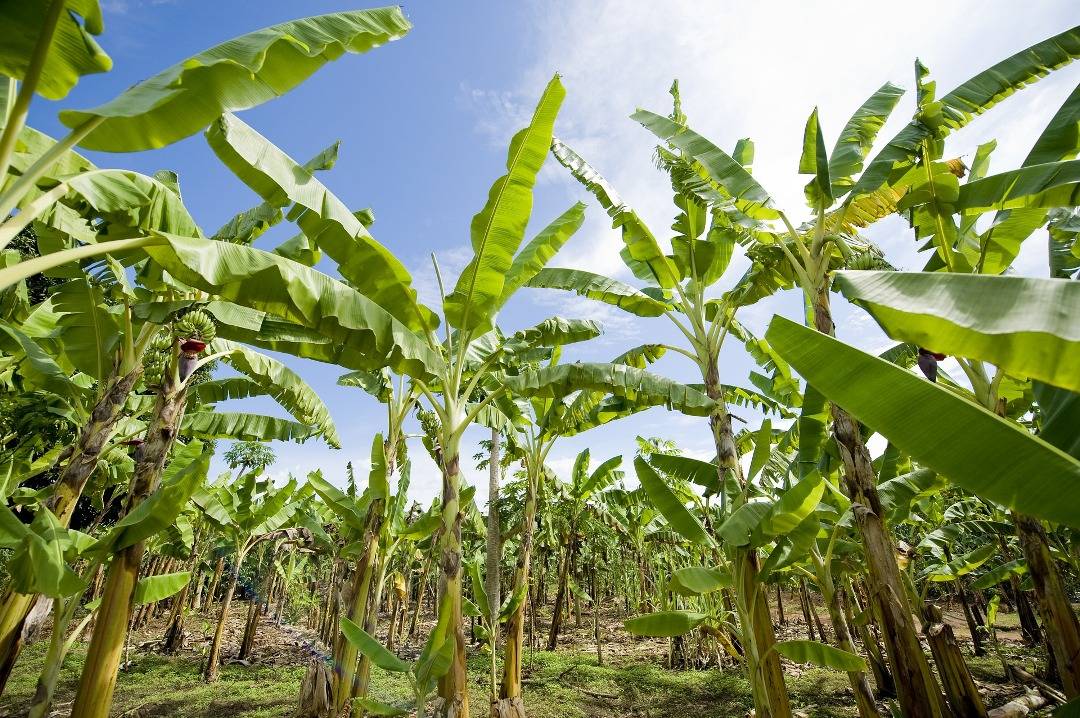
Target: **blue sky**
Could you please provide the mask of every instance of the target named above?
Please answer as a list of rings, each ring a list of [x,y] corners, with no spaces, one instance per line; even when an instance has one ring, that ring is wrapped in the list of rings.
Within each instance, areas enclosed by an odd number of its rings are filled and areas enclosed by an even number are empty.
[[[339,163],[321,178],[350,208],[373,207],[377,220],[371,232],[409,267],[422,297],[431,302],[437,297],[427,255],[436,251],[445,274],[455,277],[470,257],[468,228],[492,181],[502,173],[507,141],[527,120],[545,83],[558,71],[569,91],[555,131],[609,178],[661,238],[672,219],[670,189],[651,163],[651,135],[626,117],[639,106],[667,113],[671,79],[680,78],[685,109],[694,128],[726,148],[748,135],[757,143],[755,174],[789,214],[803,217],[802,179],[796,173],[804,121],[817,105],[829,146],[850,112],[887,79],[909,90],[880,137],[889,138],[911,114],[914,57],[929,65],[942,93],[999,59],[1080,21],[1074,2],[906,2],[902,8],[866,3],[593,1],[452,3],[427,0],[404,6],[414,28],[406,38],[362,56],[347,56],[325,68],[288,96],[241,114],[243,119],[301,162],[335,140],[342,140]],[[296,17],[360,7],[339,2],[147,0],[102,0],[107,30],[99,40],[115,61],[112,73],[84,78],[63,102],[35,101],[30,124],[58,135],[57,110],[97,105],[150,74],[232,36]],[[329,479],[341,482],[347,460],[364,472],[372,434],[382,429],[383,410],[359,390],[335,386],[340,370],[316,362],[286,359],[325,399],[345,444],[338,452],[316,441],[294,446],[275,442],[277,476],[321,468]],[[166,149],[126,156],[91,153],[97,165],[178,172],[186,204],[208,234],[257,198],[218,162],[199,134]],[[1080,77],[1080,67],[1072,65],[992,111],[951,140],[948,153],[970,158],[978,142],[999,138],[992,168],[1014,167]],[[568,359],[603,360],[641,342],[678,341],[664,320],[632,320],[604,306],[536,290],[525,290],[499,316],[504,329],[516,329],[555,315],[598,319],[606,335],[566,353]],[[705,421],[655,410],[562,442],[551,454],[551,466],[565,475],[578,451],[589,446],[596,459],[634,451],[634,435],[671,437],[694,456],[708,457],[711,442]],[[600,207],[590,201],[586,224],[549,266],[576,266],[633,281],[617,258],[619,240]],[[532,233],[586,194],[550,159],[537,184]],[[877,226],[871,235],[900,267],[921,267],[910,231],[897,219]],[[869,350],[889,344],[868,318],[837,300],[840,336]],[[790,292],[754,306],[740,318],[760,332],[774,313],[799,316],[799,295]],[[416,441],[411,494],[425,502],[437,493],[438,473]],[[1030,238],[1016,265],[1021,274],[1046,274],[1045,239]],[[733,345],[723,355],[722,379],[742,385],[753,364]],[[687,361],[669,353],[656,370],[685,381],[698,381]],[[292,227],[277,227],[256,244],[266,249],[291,235]],[[233,402],[236,409],[282,413],[265,400]],[[483,499],[487,481],[463,462]],[[467,435],[466,458],[485,431]],[[746,264],[737,258],[728,274],[736,279]],[[759,417],[737,408],[752,427]]]

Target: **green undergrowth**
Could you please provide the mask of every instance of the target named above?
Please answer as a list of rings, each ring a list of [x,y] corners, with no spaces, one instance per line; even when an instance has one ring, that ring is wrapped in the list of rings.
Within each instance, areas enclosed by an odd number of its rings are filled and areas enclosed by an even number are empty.
[[[749,685],[735,670],[670,671],[660,665],[640,659],[617,658],[598,668],[594,654],[531,652],[525,656],[524,669],[526,707],[531,718],[569,718],[633,716],[684,718],[689,715],[702,717],[744,715],[751,705]],[[192,656],[170,657],[133,653],[131,666],[120,674],[112,716],[137,715],[143,718],[162,716],[261,718],[285,718],[295,713],[303,667],[223,666],[219,682],[208,686],[201,681],[199,660]],[[855,716],[844,674],[807,668],[787,677],[793,707],[811,717]],[[0,716],[23,715],[33,694],[35,680],[43,661],[45,646],[43,641],[29,646],[16,668],[0,706]],[[403,706],[410,704],[409,688],[404,678],[375,669],[372,676],[372,696],[382,701]],[[474,654],[469,661],[473,716],[486,716],[487,656]],[[58,687],[57,709],[72,701],[86,646],[77,646],[72,652]]]

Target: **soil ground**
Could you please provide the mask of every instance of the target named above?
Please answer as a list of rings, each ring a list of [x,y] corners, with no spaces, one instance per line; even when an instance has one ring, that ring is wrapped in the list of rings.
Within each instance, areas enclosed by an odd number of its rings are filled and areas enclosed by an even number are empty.
[[[747,716],[752,704],[749,686],[738,667],[668,670],[669,643],[664,639],[634,639],[623,628],[620,607],[606,606],[600,617],[604,662],[598,667],[591,615],[584,615],[579,627],[572,616],[566,621],[557,652],[528,650],[523,664],[526,708],[532,718],[666,718]],[[285,718],[295,715],[301,679],[310,656],[328,652],[307,629],[263,619],[252,658],[244,664],[225,662],[218,683],[207,685],[201,681],[201,665],[217,615],[193,612],[187,620],[188,646],[176,656],[161,655],[155,646],[163,631],[163,619],[154,619],[146,629],[133,633],[125,666],[119,677],[112,716],[128,718],[186,717]],[[786,663],[784,668],[794,710],[807,717],[857,716],[845,673]],[[48,643],[42,638],[26,648],[0,701],[0,718],[26,715]],[[948,610],[946,616],[969,655],[969,666],[992,707],[1024,692],[1022,686],[1005,684],[999,661],[994,657],[970,657],[970,637],[961,614]],[[998,618],[999,637],[1009,660],[1035,674],[1043,669],[1038,652],[1021,645],[1015,614],[1001,613]],[[74,647],[62,673],[53,715],[68,716],[87,647],[81,642]],[[486,695],[490,657],[479,648],[470,651],[472,716],[487,716]],[[386,703],[408,706],[411,694],[404,678],[374,668],[371,695]],[[248,604],[233,604],[222,655],[236,656]],[[785,598],[787,622],[778,628],[778,639],[808,637],[795,598]],[[549,613],[537,615],[537,640],[546,639]],[[419,638],[400,650],[409,659],[419,650]],[[418,632],[424,636],[430,620]]]

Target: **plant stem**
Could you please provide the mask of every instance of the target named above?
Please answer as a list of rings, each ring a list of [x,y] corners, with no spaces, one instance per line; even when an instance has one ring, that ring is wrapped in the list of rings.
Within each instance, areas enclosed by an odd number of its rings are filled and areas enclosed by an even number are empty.
[[[150,236],[116,240],[98,244],[86,245],[54,253],[17,263],[13,266],[0,270],[0,291],[34,275],[45,272],[60,266],[92,257],[110,253],[153,246],[161,246],[167,244],[166,239]]]

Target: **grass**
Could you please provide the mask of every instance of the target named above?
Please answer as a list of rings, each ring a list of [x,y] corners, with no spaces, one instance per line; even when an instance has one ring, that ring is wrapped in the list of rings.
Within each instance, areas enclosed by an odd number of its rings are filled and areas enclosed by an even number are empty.
[[[605,665],[598,667],[591,646],[591,625],[578,628],[571,622],[558,652],[526,651],[523,664],[525,705],[530,718],[667,718],[745,716],[752,706],[749,684],[739,669],[670,670],[663,666],[668,644],[660,639],[635,640],[622,632],[620,616],[605,616]],[[223,665],[219,681],[211,686],[202,682],[198,620],[191,621],[195,641],[192,649],[175,657],[135,651],[131,655],[131,664],[119,676],[112,715],[127,718],[157,718],[162,716],[260,718],[293,718],[308,654],[294,641],[269,621],[261,627],[254,666]],[[792,708],[808,718],[837,718],[858,716],[845,673],[790,664],[783,662]],[[26,715],[48,643],[41,639],[26,648],[0,701],[0,717]],[[397,706],[412,706],[412,694],[404,677],[373,668],[370,696]],[[489,656],[477,652],[468,658],[472,716],[487,716]],[[59,684],[54,708],[61,716],[70,709],[85,656],[86,644],[77,644],[68,659]],[[965,655],[975,679],[993,685],[1003,681],[1001,665],[993,653],[981,658]],[[1016,640],[1001,643],[1010,661],[1036,674],[1035,653]],[[237,609],[227,627],[227,653],[236,649],[246,611]],[[133,645],[161,635],[162,626],[155,624],[134,639]],[[1015,614],[998,614],[999,629],[1007,629]],[[790,621],[785,631],[801,637],[801,629]],[[203,617],[202,634],[212,630],[212,622]]]
[[[702,717],[744,715],[751,705],[749,685],[735,670],[670,671],[656,663],[636,658],[598,667],[592,653],[564,652],[529,652],[524,665],[526,707],[531,718],[614,718],[618,716],[647,716],[651,718]],[[304,667],[223,666],[220,681],[209,686],[201,681],[199,660],[193,656],[170,657],[148,654],[133,654],[131,666],[121,673],[117,686],[113,716],[134,715],[144,718],[181,715],[196,718],[227,715],[237,718],[285,718],[294,714]],[[812,717],[855,716],[845,675],[812,668],[788,679],[793,706]],[[0,715],[18,716],[27,710],[44,657],[44,641],[28,647],[14,672],[0,709]],[[412,697],[405,679],[374,668],[371,695],[382,701],[406,707]],[[66,710],[74,695],[86,648],[76,645],[65,667],[54,708]],[[486,716],[487,657],[474,654],[469,661],[473,716]]]
[[[132,665],[120,674],[115,695],[113,715],[121,715],[127,712],[146,718],[177,715],[206,717],[228,715],[238,718],[274,718],[292,715],[296,705],[304,667],[245,667],[237,665],[222,666],[220,682],[210,685],[202,682],[199,662],[191,656],[178,657],[138,654],[132,656]],[[0,715],[20,715],[28,708],[44,658],[47,642],[41,641],[27,647],[12,675],[0,709]],[[56,710],[73,700],[83,665],[86,645],[75,646],[66,663],[57,690]]]

